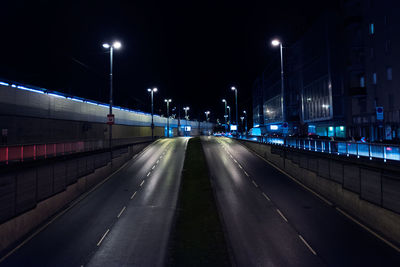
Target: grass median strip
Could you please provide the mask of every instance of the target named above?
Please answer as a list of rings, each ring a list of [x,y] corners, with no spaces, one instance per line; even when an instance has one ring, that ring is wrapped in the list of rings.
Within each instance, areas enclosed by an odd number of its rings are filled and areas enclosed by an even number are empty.
[[[228,252],[210,181],[207,165],[201,143],[200,138],[191,138],[188,143],[182,176],[182,181],[179,198],[178,209],[175,226],[170,240],[170,250],[168,262],[168,266],[230,266]]]

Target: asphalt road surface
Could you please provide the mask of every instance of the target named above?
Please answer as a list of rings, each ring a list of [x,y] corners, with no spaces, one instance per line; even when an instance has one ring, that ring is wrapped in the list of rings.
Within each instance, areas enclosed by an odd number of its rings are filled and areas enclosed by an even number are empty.
[[[234,140],[226,138],[203,137],[202,141],[214,188],[216,193],[217,205],[221,213],[226,234],[233,258],[237,266],[400,266],[400,253],[393,249],[337,211],[334,207],[323,201],[274,168]]]
[[[165,265],[168,241],[178,197],[181,175],[188,138],[173,138],[160,140],[151,145],[135,159],[128,163],[123,169],[56,220],[32,239],[3,261],[0,266],[161,266]]]

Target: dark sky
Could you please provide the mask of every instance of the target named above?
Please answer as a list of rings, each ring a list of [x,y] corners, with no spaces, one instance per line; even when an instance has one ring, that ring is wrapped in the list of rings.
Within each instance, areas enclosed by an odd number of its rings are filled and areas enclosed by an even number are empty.
[[[323,1],[165,1],[29,1],[14,0],[1,2],[0,29],[1,36],[0,49],[0,77],[102,101],[108,101],[108,84],[109,56],[101,46],[104,41],[120,40],[124,48],[115,53],[114,76],[115,104],[148,111],[150,99],[146,89],[155,86],[159,88],[156,98],[156,108],[165,110],[164,97],[173,98],[173,106],[191,106],[191,117],[204,117],[204,110],[210,110],[213,118],[223,115],[222,98],[227,98],[230,105],[234,106],[234,95],[229,88],[232,84],[239,88],[239,109],[251,110],[251,87],[253,82],[266,66],[278,58],[280,52],[268,45],[272,38],[278,36],[288,44],[293,43],[325,7]]]

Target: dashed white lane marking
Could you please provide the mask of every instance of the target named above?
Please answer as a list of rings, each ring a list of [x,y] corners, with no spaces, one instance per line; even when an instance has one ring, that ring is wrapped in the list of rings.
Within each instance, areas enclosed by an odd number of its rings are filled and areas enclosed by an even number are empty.
[[[140,187],[144,184],[145,180],[143,180],[140,185]]]
[[[268,201],[272,201],[271,200],[263,191],[262,194]]]
[[[307,247],[314,255],[318,255],[317,254],[313,249],[300,234],[299,237],[302,241]]]
[[[156,164],[160,163],[159,162],[159,160],[157,160]]]
[[[250,176],[245,170],[244,172],[247,177],[251,177]]]
[[[125,210],[126,208],[126,207],[125,205],[117,216],[117,218],[119,218]]]
[[[147,175],[147,177],[150,176],[151,172],[150,171]]]
[[[155,170],[153,169],[157,166],[153,165],[152,170]]]
[[[258,187],[257,183],[253,180],[252,179],[252,183],[253,183],[255,187]]]
[[[133,199],[135,196],[137,192],[136,190],[132,195],[130,199]]]
[[[101,246],[100,245],[108,233],[109,233],[110,229],[107,229],[107,230],[103,235],[97,244],[97,246]]]
[[[243,169],[243,167],[239,164],[238,163],[239,168]]]
[[[232,160],[236,163],[238,163],[236,159],[234,159]]]
[[[276,210],[281,217],[287,222],[288,222],[287,218],[285,217],[279,209],[276,209]]]
[[[376,233],[368,227],[364,225],[341,209],[337,207],[335,209],[352,221],[360,226],[373,235],[391,247],[398,252],[400,252],[400,248],[395,245],[378,234]]]

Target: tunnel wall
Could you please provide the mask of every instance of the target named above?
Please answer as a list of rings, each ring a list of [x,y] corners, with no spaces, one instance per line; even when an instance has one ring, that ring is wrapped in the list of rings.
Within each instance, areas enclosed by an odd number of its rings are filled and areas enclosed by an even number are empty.
[[[357,218],[368,226],[378,231],[391,240],[400,243],[400,167],[394,163],[392,164],[381,162],[370,161],[367,159],[359,159],[298,150],[275,145],[262,144],[254,142],[241,140],[240,142],[253,151],[289,174],[334,203],[337,206],[341,208]]]
[[[150,144],[149,142],[127,146],[113,151],[112,165],[111,163],[110,152],[104,152],[65,159],[48,160],[26,167],[22,167],[12,170],[0,172],[0,251],[1,251],[14,244],[48,219],[56,214],[74,200],[103,181],[111,174],[117,170],[126,162]]]

